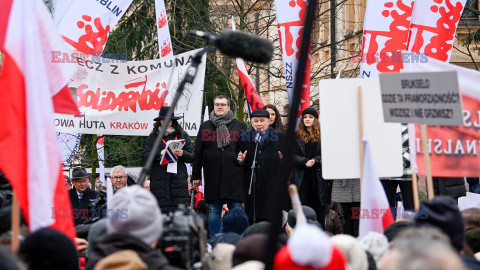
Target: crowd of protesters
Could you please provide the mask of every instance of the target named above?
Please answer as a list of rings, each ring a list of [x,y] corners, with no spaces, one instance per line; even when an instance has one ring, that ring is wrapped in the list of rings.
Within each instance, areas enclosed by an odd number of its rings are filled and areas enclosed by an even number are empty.
[[[437,181],[436,192],[442,195],[422,202],[419,210],[396,216],[396,221],[381,233],[373,232],[358,238],[359,217],[353,214],[353,209],[360,207],[360,187],[358,179],[328,181],[322,178],[319,112],[313,108],[304,109],[298,128],[293,172],[289,182],[297,186],[306,223],[301,222],[289,202],[280,202],[285,214],[281,227],[275,229],[267,202],[273,196],[271,186],[279,183],[282,160],[286,150],[283,124],[278,110],[272,104],[251,113],[251,129],[235,118],[230,110],[230,98],[217,95],[209,121],[202,123],[194,146],[174,116],[169,124],[164,122],[169,107],[161,108],[153,129],[147,140],[143,155],[145,161],[153,150],[153,144],[163,125],[167,125],[160,148],[156,150],[155,161],[147,181],[140,186],[131,181],[126,168],[119,165],[110,170],[112,195],[106,206],[106,184],[92,178],[84,168],[74,168],[67,182],[78,238],[73,241],[58,231],[48,228],[29,233],[23,220],[18,253],[14,255],[9,252],[11,237],[11,187],[2,175],[0,186],[0,269],[265,269],[267,239],[272,231],[278,232],[273,269],[382,269],[386,270],[407,269],[480,269],[480,209],[472,208],[459,212],[458,203],[459,186],[448,188],[448,180]],[[184,147],[174,153],[178,162],[174,169],[160,164],[168,140],[185,140]],[[396,186],[409,183],[390,182],[407,180],[384,179],[381,184],[396,197]],[[188,249],[194,260],[180,256],[180,260],[172,259],[172,253],[182,253]],[[204,195],[192,200],[204,177]],[[412,196],[402,193],[403,205],[413,205]],[[185,216],[178,213],[181,206],[191,205],[194,210],[184,210]],[[389,201],[394,213],[397,200],[390,195]],[[190,234],[182,234],[182,217]],[[471,192],[477,189],[478,180],[471,180]],[[174,236],[187,236],[189,241],[177,241]],[[114,210],[110,216],[96,207]],[[192,163],[192,176],[188,174],[186,163]],[[172,233],[171,224],[178,229]]]

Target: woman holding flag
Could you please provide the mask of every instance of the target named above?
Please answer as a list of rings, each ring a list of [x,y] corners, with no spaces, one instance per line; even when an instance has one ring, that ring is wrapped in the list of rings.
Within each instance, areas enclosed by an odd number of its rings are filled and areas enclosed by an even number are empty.
[[[169,122],[165,133],[150,172],[150,190],[156,198],[163,213],[171,212],[175,210],[179,204],[187,205],[189,197],[188,192],[188,175],[185,163],[191,163],[194,159],[194,152],[189,135],[183,130],[177,121],[180,117],[173,116],[171,121]],[[153,129],[146,142],[143,154],[144,163],[151,151],[156,138],[160,131],[166,117],[169,107],[162,107],[159,112],[159,117],[154,119],[155,123]],[[167,143],[172,140],[184,140],[183,148],[172,152],[165,150]],[[164,166],[160,163],[164,155],[168,162],[163,162]]]
[[[301,203],[314,209],[317,215],[317,219],[324,229],[325,227],[326,206],[330,204],[331,198],[331,182],[322,179],[321,160],[320,125],[318,118],[318,113],[316,109],[310,107],[305,109],[302,113],[302,118],[299,124],[297,134],[297,152],[295,156],[295,166],[292,183],[298,186]]]

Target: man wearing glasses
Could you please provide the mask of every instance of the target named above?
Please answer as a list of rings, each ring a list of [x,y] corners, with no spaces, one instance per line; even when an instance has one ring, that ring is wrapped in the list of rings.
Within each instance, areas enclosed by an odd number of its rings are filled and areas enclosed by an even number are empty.
[[[126,169],[122,165],[118,165],[114,167],[113,167],[111,171],[112,182],[114,190],[114,192],[115,192],[124,187],[127,186],[127,181],[128,177]]]
[[[204,171],[204,182],[205,202],[209,204],[209,216],[210,236],[212,237],[221,231],[222,225],[222,221],[221,216],[223,204],[227,204],[229,209],[240,207],[244,199],[243,176],[243,169],[233,163],[236,158],[235,150],[238,138],[242,132],[246,130],[246,124],[234,118],[233,113],[230,109],[230,98],[224,95],[220,95],[214,98],[214,110],[210,115],[210,120],[203,122],[200,127],[196,140],[195,147],[195,159],[192,164],[192,174],[193,184],[198,187],[201,183],[202,175],[202,167]]]

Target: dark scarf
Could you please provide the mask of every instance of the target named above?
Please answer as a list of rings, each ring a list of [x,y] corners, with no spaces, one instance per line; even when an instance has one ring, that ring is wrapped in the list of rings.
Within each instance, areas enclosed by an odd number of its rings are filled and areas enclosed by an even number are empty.
[[[226,125],[230,124],[234,119],[233,113],[232,111],[228,111],[225,115],[218,117],[215,114],[213,110],[210,116],[210,119],[215,127],[216,127],[217,135],[217,147],[219,148],[223,148],[230,144],[231,140],[229,131]]]

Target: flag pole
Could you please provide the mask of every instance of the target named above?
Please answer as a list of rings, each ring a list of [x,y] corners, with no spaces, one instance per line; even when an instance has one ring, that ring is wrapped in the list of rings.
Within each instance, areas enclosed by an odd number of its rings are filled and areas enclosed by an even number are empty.
[[[412,175],[412,189],[414,208],[416,212],[419,208],[419,199],[418,194],[417,175],[418,174],[414,173]]]
[[[18,250],[19,246],[19,241],[18,234],[19,236],[20,218],[19,203],[16,195],[13,193],[12,200],[12,204],[11,225],[12,234],[11,243],[11,250],[12,254],[16,254]]]
[[[362,190],[363,182],[364,159],[363,138],[364,133],[363,124],[363,105],[362,92],[362,88],[360,85],[358,88],[358,111],[359,131],[359,142],[360,172],[360,190]]]
[[[426,169],[427,179],[427,183],[426,181],[427,187],[428,199],[433,199],[434,197],[434,193],[432,176],[430,158],[427,141],[427,135],[426,124],[420,124],[422,140],[423,150],[424,160]]]

